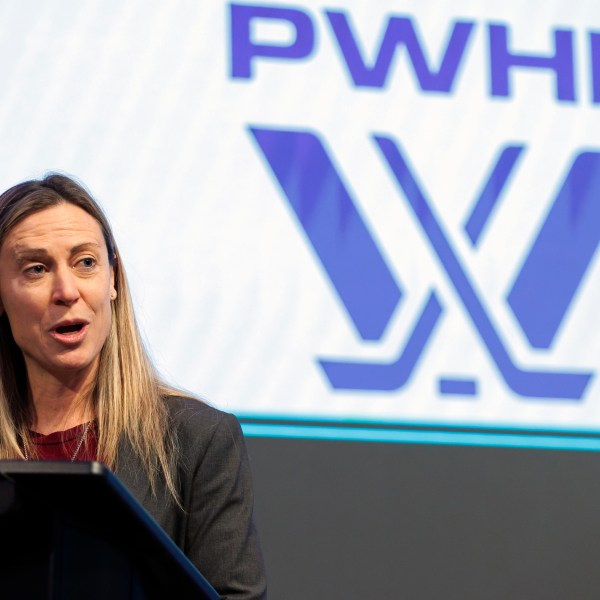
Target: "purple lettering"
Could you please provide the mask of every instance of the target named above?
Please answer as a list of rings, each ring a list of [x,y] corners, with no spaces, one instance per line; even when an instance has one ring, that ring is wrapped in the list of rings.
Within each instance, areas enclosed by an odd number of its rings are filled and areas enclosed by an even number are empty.
[[[406,17],[390,17],[373,66],[367,65],[361,54],[346,13],[339,11],[325,11],[336,38],[343,57],[354,84],[358,87],[384,87],[388,78],[391,63],[397,48],[404,46],[407,51],[419,85],[423,91],[450,93],[468,41],[475,23],[458,21],[454,23],[438,69],[432,68],[428,65],[420,42],[411,19]]]
[[[490,61],[491,95],[509,97],[511,93],[509,82],[509,70],[514,67],[523,67],[533,69],[546,69],[554,72],[556,79],[556,96],[558,100],[571,102],[575,101],[575,85],[573,43],[573,32],[569,30],[554,30],[555,51],[553,55],[547,56],[540,56],[529,54],[518,54],[510,52],[508,48],[508,28],[504,25],[490,24],[489,28],[490,44]]]
[[[314,49],[314,33],[312,21],[309,15],[301,10],[295,9],[257,5],[230,4],[231,28],[231,77],[249,79],[253,77],[253,60],[257,57],[291,60],[296,60],[308,57]],[[287,22],[293,26],[295,31],[295,40],[288,45],[256,43],[252,40],[251,31],[251,24],[256,19],[264,19]]]

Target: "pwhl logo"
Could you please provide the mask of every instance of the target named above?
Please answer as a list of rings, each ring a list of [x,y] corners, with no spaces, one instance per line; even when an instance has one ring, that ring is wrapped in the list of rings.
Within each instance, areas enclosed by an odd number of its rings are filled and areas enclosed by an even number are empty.
[[[359,334],[363,340],[379,340],[403,295],[402,286],[392,273],[319,136],[313,132],[252,127],[251,132]],[[549,211],[518,271],[507,297],[508,303],[531,346],[543,350],[549,349],[593,258],[600,239],[600,152],[585,151],[575,155],[563,182],[559,182]],[[376,135],[372,141],[416,219],[423,235],[438,259],[467,312],[480,340],[508,387],[521,397],[581,401],[594,373],[529,369],[516,363],[451,241],[399,143],[389,136]],[[436,290],[432,288],[397,359],[391,363],[318,361],[335,389],[392,391],[404,387],[433,337],[436,325],[444,310]],[[474,200],[470,214],[466,215],[465,233],[473,247],[477,247],[484,229],[511,174],[524,153],[524,146],[514,145],[502,148],[488,174],[481,195]],[[473,395],[477,393],[476,381],[467,379],[440,379],[440,393]]]

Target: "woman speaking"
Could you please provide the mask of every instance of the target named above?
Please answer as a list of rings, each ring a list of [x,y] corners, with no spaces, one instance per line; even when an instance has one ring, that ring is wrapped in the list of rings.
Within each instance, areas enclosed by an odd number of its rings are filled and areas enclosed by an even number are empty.
[[[86,190],[67,176],[52,174],[41,180],[25,181],[0,195],[0,459],[99,461],[109,466],[210,582],[223,599],[266,598],[266,583],[258,538],[252,517],[253,501],[251,477],[242,434],[236,418],[188,396],[160,381],[145,351],[136,324],[124,268],[107,219]]]

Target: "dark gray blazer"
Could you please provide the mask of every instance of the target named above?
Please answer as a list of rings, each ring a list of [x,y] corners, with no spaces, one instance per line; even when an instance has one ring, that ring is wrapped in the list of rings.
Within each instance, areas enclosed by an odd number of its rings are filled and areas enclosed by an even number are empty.
[[[128,445],[123,443],[119,453],[119,463],[115,472],[118,477],[195,565],[224,599],[249,600],[266,598],[266,579],[259,541],[253,519],[253,495],[250,469],[242,432],[236,418],[199,401],[181,398],[167,398],[171,418],[177,433],[180,449],[178,476],[183,511],[176,505],[163,484],[153,496],[148,481]]]

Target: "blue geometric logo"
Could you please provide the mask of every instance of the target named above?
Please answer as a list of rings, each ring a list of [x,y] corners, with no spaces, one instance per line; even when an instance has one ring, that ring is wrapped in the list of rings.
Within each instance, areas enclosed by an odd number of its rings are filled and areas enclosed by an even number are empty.
[[[403,287],[392,272],[320,137],[315,132],[252,127],[250,131],[354,326],[363,340],[380,340],[403,297]],[[593,259],[600,240],[600,152],[586,151],[576,155],[550,203],[550,208],[514,278],[505,298],[532,349],[549,350]],[[433,206],[399,143],[390,136],[374,135],[371,140],[398,188],[400,197],[412,211],[423,235],[464,307],[481,342],[499,375],[515,394],[530,399],[582,401],[593,372],[534,369],[518,364],[493,320]],[[396,359],[390,362],[318,360],[325,375],[334,389],[384,391],[398,390],[407,384],[434,333],[444,307],[437,291],[431,289]],[[502,148],[464,222],[464,233],[472,247],[477,248],[481,236],[526,148],[521,144]],[[440,379],[440,393],[475,395],[478,387],[473,379]]]

